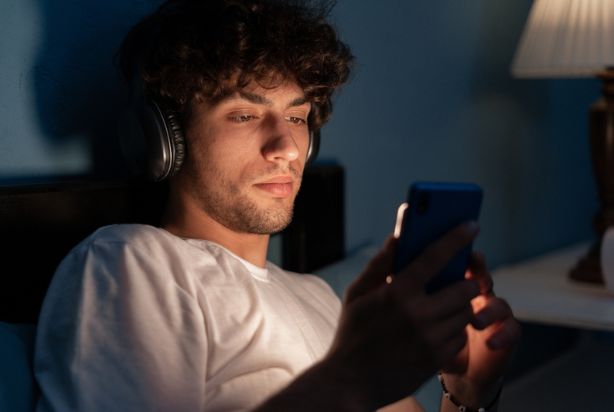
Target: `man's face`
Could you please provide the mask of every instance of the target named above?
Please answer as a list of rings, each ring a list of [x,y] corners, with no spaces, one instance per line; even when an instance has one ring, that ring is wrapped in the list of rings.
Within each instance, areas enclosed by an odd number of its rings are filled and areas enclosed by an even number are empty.
[[[190,195],[207,214],[218,222],[235,232],[269,234],[282,230],[291,220],[294,200],[299,188],[309,143],[309,133],[307,123],[310,105],[305,99],[302,89],[292,82],[286,82],[275,88],[266,88],[253,84],[215,104],[205,102],[196,104],[192,111],[192,120],[186,131],[188,158],[182,170],[191,188]]]

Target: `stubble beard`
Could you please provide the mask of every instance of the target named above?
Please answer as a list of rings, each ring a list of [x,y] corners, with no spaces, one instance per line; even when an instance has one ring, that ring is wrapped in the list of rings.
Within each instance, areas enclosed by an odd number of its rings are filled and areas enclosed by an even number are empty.
[[[275,199],[276,207],[261,206],[242,191],[240,185],[231,181],[218,170],[211,169],[205,172],[209,176],[214,177],[206,182],[202,180],[198,186],[197,194],[199,202],[206,213],[222,225],[238,233],[263,234],[272,234],[282,231],[291,221],[293,216],[294,198],[289,202],[279,199]],[[297,177],[297,172],[291,172]],[[301,181],[297,178],[297,184]]]

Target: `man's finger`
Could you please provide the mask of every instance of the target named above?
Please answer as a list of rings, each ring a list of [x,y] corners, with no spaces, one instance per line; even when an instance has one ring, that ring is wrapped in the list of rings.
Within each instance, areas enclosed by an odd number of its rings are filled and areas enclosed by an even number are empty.
[[[469,280],[455,283],[433,294],[428,301],[433,306],[432,311],[433,319],[438,320],[446,318],[452,315],[466,307],[471,308],[471,300],[478,296],[480,292],[477,282]]]
[[[447,318],[434,322],[429,332],[433,340],[437,342],[445,342],[464,332],[467,326],[473,318],[473,312],[470,305],[452,314]]]
[[[479,252],[476,251],[471,254],[468,273],[468,278],[476,280],[480,285],[481,294],[494,296],[493,288],[494,284],[491,276],[486,264],[484,256]]]
[[[392,236],[388,236],[382,249],[372,259],[367,265],[362,273],[352,284],[348,289],[346,293],[346,301],[349,302],[380,286],[386,282],[386,278],[391,275],[393,268],[394,256],[397,240]]]
[[[503,321],[508,318],[513,317],[511,308],[505,300],[498,298],[491,298],[486,300],[485,304],[476,313],[472,324],[477,330],[482,330],[495,323]]]
[[[466,246],[470,244],[477,235],[479,229],[476,222],[471,221],[460,225],[450,231],[433,243],[425,248],[423,252],[404,269],[398,273],[395,277],[394,283],[402,283],[397,287],[404,288],[414,288],[419,287],[422,291],[428,280],[445,268],[449,261]]]
[[[500,324],[497,329],[487,340],[486,342],[489,348],[495,350],[515,346],[520,339],[521,335],[521,328],[519,323],[514,317],[510,317]]]

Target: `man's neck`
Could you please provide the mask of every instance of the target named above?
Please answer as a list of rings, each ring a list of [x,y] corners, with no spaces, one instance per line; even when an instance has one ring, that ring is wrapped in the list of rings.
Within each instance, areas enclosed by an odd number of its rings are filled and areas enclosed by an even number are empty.
[[[221,245],[243,259],[259,267],[265,267],[269,239],[270,235],[262,234],[240,233],[232,230],[218,222],[193,202],[186,201],[184,197],[181,201],[171,192],[167,207],[163,217],[161,227],[176,236],[187,238],[208,240]]]

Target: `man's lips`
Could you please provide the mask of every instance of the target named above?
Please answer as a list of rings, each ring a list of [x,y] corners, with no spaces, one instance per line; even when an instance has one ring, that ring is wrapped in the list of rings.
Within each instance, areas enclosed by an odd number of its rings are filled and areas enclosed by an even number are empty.
[[[277,176],[258,183],[254,184],[256,187],[269,193],[275,197],[285,197],[290,196],[293,192],[294,179],[290,176]]]

